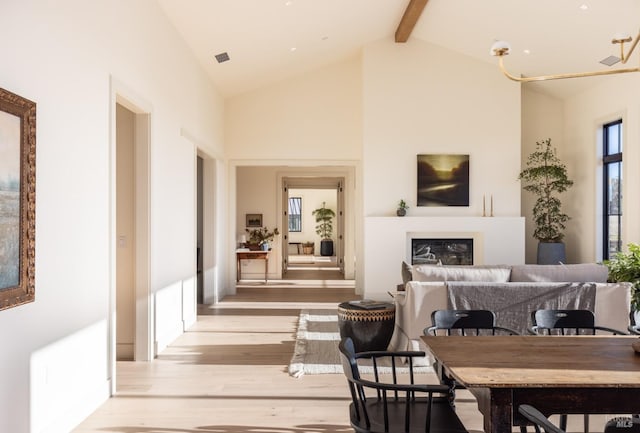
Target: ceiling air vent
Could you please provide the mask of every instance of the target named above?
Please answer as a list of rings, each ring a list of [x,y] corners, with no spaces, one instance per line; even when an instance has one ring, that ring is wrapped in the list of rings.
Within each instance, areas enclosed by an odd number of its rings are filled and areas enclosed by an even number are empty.
[[[215,55],[215,59],[216,59],[218,63],[222,63],[230,60],[230,58],[227,52],[225,52]]]
[[[600,61],[600,63],[608,66],[612,66],[617,63],[620,62],[620,58],[615,56],[610,56]]]

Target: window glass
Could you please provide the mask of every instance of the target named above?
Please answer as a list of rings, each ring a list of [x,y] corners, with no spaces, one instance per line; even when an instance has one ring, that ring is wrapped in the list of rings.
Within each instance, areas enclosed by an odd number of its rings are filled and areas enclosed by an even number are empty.
[[[621,224],[622,212],[622,120],[609,123],[603,126],[603,177],[604,181],[603,196],[603,207],[604,212],[603,225],[603,259],[609,259],[622,249],[622,228]]]
[[[289,232],[302,232],[302,201],[301,197],[289,197],[288,213],[288,217],[289,221],[288,224],[289,228]]]

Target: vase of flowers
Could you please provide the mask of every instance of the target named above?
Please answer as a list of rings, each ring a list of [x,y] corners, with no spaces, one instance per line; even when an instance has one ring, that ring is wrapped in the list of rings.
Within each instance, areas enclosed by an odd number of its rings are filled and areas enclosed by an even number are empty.
[[[267,227],[259,227],[261,228],[250,229],[246,229],[246,231],[249,235],[249,239],[248,246],[250,250],[261,250],[266,251],[270,250],[270,243],[274,240],[275,236],[279,235],[279,231],[276,226],[271,232]]]

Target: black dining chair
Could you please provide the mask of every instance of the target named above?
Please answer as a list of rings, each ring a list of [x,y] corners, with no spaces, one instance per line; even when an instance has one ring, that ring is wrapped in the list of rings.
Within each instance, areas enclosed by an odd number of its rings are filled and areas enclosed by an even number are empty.
[[[565,430],[562,429],[550,422],[548,418],[546,417],[539,411],[535,407],[525,404],[521,404],[523,405],[518,406],[518,412],[531,423],[534,427],[536,433],[541,433],[542,430],[546,433],[565,433]]]
[[[597,325],[595,323],[595,316],[593,312],[589,310],[569,310],[547,309],[540,309],[531,313],[531,319],[532,325],[529,329],[529,332],[534,335],[594,335],[599,331],[617,335],[628,335],[626,332],[611,328]],[[567,420],[567,415],[563,413],[560,417],[560,429],[566,430]],[[589,418],[586,413],[584,416],[584,429],[585,433],[589,432]]]
[[[431,315],[432,325],[423,330],[423,335],[437,335],[450,336],[454,335],[467,336],[492,335],[519,335],[514,330],[496,325],[495,315],[492,311],[486,310],[434,310]],[[447,376],[440,365],[435,361],[433,367],[441,383],[449,386],[451,403],[454,404],[456,389],[464,389],[464,387],[451,378]]]
[[[397,352],[381,351],[356,353],[352,339],[348,337],[339,342],[339,351],[344,373],[347,379],[352,400],[349,407],[351,425],[355,432],[364,433],[418,432],[433,433],[468,433],[448,399],[448,387],[440,384],[415,384],[413,358],[424,357],[426,353],[413,351]],[[373,369],[372,373],[361,375],[359,362],[368,360],[368,367]],[[398,367],[409,365],[409,374],[402,374],[404,381],[400,384]],[[387,360],[386,365],[382,365],[382,360]]]
[[[495,315],[492,311],[486,310],[434,310],[431,315],[432,325],[423,331],[424,335],[439,335],[443,334],[448,335],[494,335],[499,334],[518,335],[518,332],[508,328],[496,325]]]
[[[595,335],[597,331],[601,331],[616,335],[628,335],[626,332],[607,327],[596,325],[594,312],[587,310],[568,310],[546,309],[542,309],[532,312],[531,319],[532,325],[529,329],[529,332],[534,335]]]

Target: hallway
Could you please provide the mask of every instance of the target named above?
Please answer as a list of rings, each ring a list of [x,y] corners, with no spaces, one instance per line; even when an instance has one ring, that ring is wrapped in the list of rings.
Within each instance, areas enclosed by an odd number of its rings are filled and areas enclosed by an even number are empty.
[[[308,375],[298,379],[288,376],[287,369],[294,347],[294,340],[299,313],[302,308],[334,308],[338,302],[355,298],[353,287],[340,286],[312,287],[304,286],[274,287],[270,285],[239,286],[237,295],[227,297],[217,306],[199,306],[197,323],[150,363],[119,362],[117,368],[117,393],[73,431],[77,433],[177,433],[236,433],[245,432],[328,433],[349,431],[347,410],[348,390],[343,375]]]
[[[344,275],[340,271],[337,265],[335,256],[327,257],[308,255],[289,255],[287,271],[283,276],[283,280],[332,280],[337,283],[340,279],[348,284],[350,282],[344,280]],[[352,288],[354,284],[354,280],[350,280]]]

